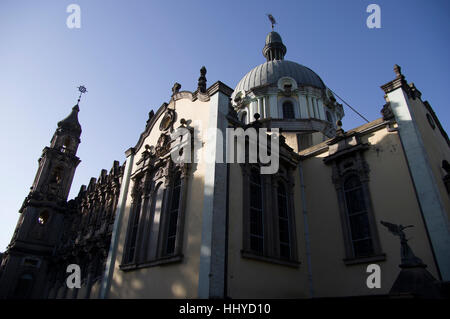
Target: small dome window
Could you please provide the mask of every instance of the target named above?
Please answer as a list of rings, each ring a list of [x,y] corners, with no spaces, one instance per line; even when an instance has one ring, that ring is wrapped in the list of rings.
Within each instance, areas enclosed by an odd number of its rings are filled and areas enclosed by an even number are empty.
[[[293,105],[290,101],[285,101],[282,106],[283,112],[283,118],[286,119],[294,119],[295,117]]]

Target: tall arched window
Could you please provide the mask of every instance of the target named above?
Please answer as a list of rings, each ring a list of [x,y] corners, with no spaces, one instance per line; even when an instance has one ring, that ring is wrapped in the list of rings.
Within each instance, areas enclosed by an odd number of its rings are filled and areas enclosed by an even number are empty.
[[[282,258],[289,259],[291,256],[291,249],[290,230],[289,232],[290,227],[290,223],[288,209],[288,198],[287,194],[286,189],[283,183],[279,182],[277,189],[278,214],[279,239],[280,247],[280,257]]]
[[[285,101],[282,106],[283,112],[283,118],[286,119],[294,119],[295,117],[295,115],[293,105],[290,101]]]
[[[257,168],[252,168],[250,176],[250,250],[256,253],[261,254],[263,253],[264,245],[263,212],[262,205],[262,188],[260,172]]]
[[[170,205],[170,208],[168,212],[168,227],[166,241],[166,248],[165,253],[169,255],[175,253],[175,247],[177,232],[179,206],[180,202],[181,184],[181,175],[178,171],[174,178],[172,192],[172,197]]]
[[[350,236],[353,252],[355,257],[369,256],[374,253],[374,250],[371,237],[369,220],[367,207],[365,201],[361,183],[359,177],[353,174],[344,179],[344,190],[347,214],[349,226]]]
[[[134,259],[136,250],[137,242],[137,236],[139,225],[140,216],[142,200],[140,194],[137,194],[135,198],[135,202],[132,217],[131,225],[128,242],[128,252],[126,260],[126,262],[131,263]]]
[[[153,199],[151,205],[151,223],[149,231],[150,233],[143,238],[149,238],[148,242],[146,243],[148,251],[146,256],[147,260],[153,260],[157,258],[158,251],[157,250],[157,244],[160,230],[163,201],[165,191],[162,182],[158,182],[153,191]]]

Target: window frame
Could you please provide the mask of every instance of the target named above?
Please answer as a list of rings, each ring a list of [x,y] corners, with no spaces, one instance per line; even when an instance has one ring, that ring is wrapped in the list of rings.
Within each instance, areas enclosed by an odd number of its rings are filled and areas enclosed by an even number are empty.
[[[358,264],[385,260],[386,256],[382,251],[373,207],[369,185],[370,176],[369,174],[370,170],[369,166],[364,157],[364,151],[369,149],[369,144],[361,142],[359,135],[353,135],[340,139],[336,139],[335,143],[341,143],[340,147],[346,150],[328,155],[324,160],[325,164],[332,166],[332,171],[331,178],[335,187],[337,198],[343,236],[343,240],[345,255],[342,261],[347,265]],[[366,206],[369,229],[372,241],[373,253],[367,256],[356,256],[353,247],[350,222],[348,218],[348,212],[345,194],[344,181],[351,175],[356,175],[359,179],[361,186],[362,195]]]
[[[289,100],[284,100],[281,105],[282,113],[282,117],[284,120],[289,119],[287,120],[295,119],[296,117],[295,113],[294,104],[293,102]],[[288,106],[288,105],[290,106],[290,110],[292,117],[287,117],[285,110],[285,105]]]
[[[135,187],[142,188],[141,192],[134,189],[133,202],[130,212],[125,243],[126,250],[124,252],[120,269],[125,271],[154,266],[167,263],[178,262],[182,260],[185,206],[185,202],[187,187],[187,180],[188,164],[182,164],[175,166],[169,161],[163,165],[154,167],[134,176],[135,182]],[[174,187],[179,187],[178,198],[176,231],[174,237],[174,248],[171,253],[167,253],[167,247],[171,204],[173,200]],[[136,204],[136,199],[141,201],[140,215],[136,240],[137,246],[135,256],[131,261],[129,258],[129,248],[132,232],[132,219],[135,215],[136,211],[132,211]],[[156,231],[153,226],[155,214],[156,201],[160,190],[163,191],[159,215],[159,225],[156,236],[151,235]],[[154,241],[150,243],[147,240],[153,236]],[[179,184],[174,184],[176,178],[179,178]],[[136,185],[140,179],[141,186]],[[145,183],[141,182],[145,177]]]
[[[241,257],[252,259],[293,267],[298,267],[300,263],[298,259],[297,231],[295,219],[294,196],[293,169],[285,169],[280,162],[280,168],[277,174],[269,175],[260,175],[261,179],[262,193],[263,231],[263,253],[258,253],[251,249],[250,242],[250,208],[251,195],[250,180],[251,169],[260,169],[259,164],[241,164],[243,183],[243,238]],[[286,206],[289,222],[288,226],[290,242],[290,258],[281,258],[280,249],[278,203],[278,183],[282,183],[286,191]]]
[[[374,254],[374,250],[373,243],[372,233],[370,229],[370,224],[369,220],[367,203],[364,194],[363,186],[358,175],[354,172],[350,172],[345,175],[343,179],[343,191],[345,200],[346,216],[348,225],[349,239],[352,251],[353,258],[363,258],[371,256]],[[359,238],[355,239],[352,229],[352,217],[358,216],[363,215],[367,218],[369,237]],[[348,194],[357,191],[358,189],[361,196],[360,200],[363,204],[365,208],[360,211],[354,212],[350,209],[348,202],[349,202],[349,198]],[[364,255],[365,254],[360,255],[356,253],[355,242],[364,241],[370,239],[371,253]],[[358,185],[347,188],[346,183],[352,178],[357,179]]]

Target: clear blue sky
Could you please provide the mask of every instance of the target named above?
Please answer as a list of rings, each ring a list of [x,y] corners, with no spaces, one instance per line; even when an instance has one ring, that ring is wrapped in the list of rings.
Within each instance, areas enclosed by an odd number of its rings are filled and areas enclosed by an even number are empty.
[[[135,144],[144,128],[150,110],[155,110],[164,102],[169,100],[173,83],[180,82],[184,90],[195,90],[201,66],[206,65],[208,85],[220,80],[233,88],[244,74],[264,60],[261,52],[266,34],[271,30],[265,13],[272,13],[278,21],[276,28],[287,47],[286,59],[306,65],[315,71],[328,86],[371,120],[380,117],[379,111],[384,103],[383,93],[379,86],[394,78],[393,64],[399,64],[408,81],[413,82],[431,104],[447,132],[449,128],[448,92],[450,87],[450,1],[334,0],[258,1],[100,1],[74,0],[43,1],[1,0],[0,5],[0,144],[2,151],[0,158],[0,252],[8,245],[19,216],[17,212],[28,192],[37,170],[37,161],[44,147],[48,145],[58,121],[68,115],[77,98],[76,86],[83,84],[89,89],[82,101],[79,117],[83,130],[78,155],[82,161],[77,170],[70,197],[74,197],[82,184],[87,184],[91,176],[98,177],[102,168],[110,169],[114,160],[124,161],[124,151]],[[381,6],[381,29],[367,29],[366,24],[366,8],[371,2]],[[73,2],[81,7],[81,29],[68,29],[66,25],[66,7]],[[344,129],[350,129],[364,122],[345,107]]]

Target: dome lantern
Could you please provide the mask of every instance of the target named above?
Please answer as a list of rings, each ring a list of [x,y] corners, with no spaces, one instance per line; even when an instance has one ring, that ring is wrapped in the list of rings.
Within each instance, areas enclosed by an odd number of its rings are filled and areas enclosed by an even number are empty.
[[[285,45],[283,43],[281,37],[277,32],[273,31],[271,31],[266,37],[265,45],[263,49],[263,54],[267,61],[279,60],[283,60],[287,50]]]

